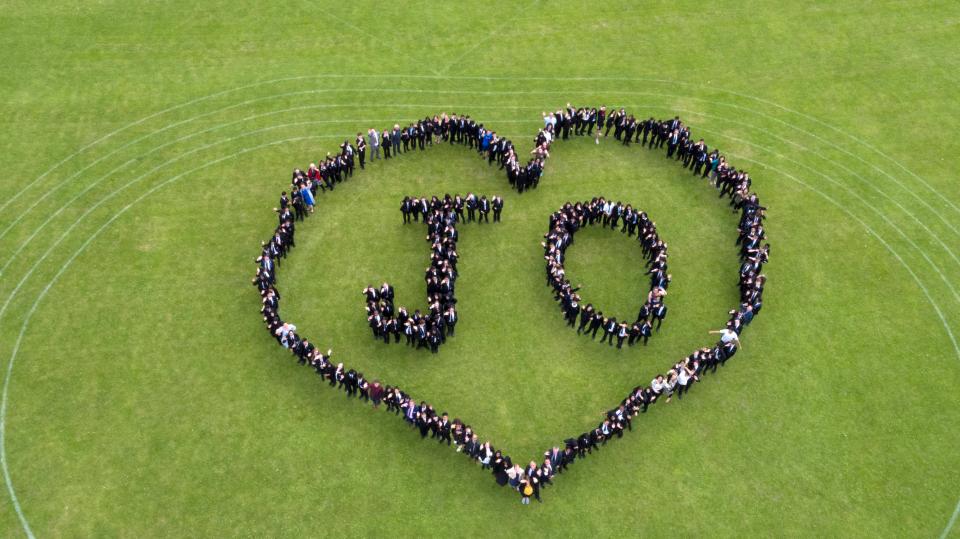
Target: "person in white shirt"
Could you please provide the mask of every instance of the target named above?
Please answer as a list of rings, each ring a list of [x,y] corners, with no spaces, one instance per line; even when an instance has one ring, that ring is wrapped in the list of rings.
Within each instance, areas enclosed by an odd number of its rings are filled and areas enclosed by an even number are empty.
[[[653,393],[653,401],[655,402],[660,395],[664,391],[665,385],[665,381],[663,375],[658,375],[650,382],[650,388]]]
[[[693,383],[695,374],[695,369],[690,368],[689,361],[685,359],[683,362],[677,364],[675,368],[678,374],[677,379],[678,387],[677,389],[678,399],[682,399],[683,394],[686,392]]]
[[[664,391],[667,396],[666,404],[670,402],[672,398],[672,395],[677,384],[677,375],[675,371],[671,371],[664,383]]]
[[[371,155],[370,160],[371,162],[375,160],[380,158],[380,138],[378,133],[376,129],[371,128],[368,132],[369,145],[371,150]]]
[[[721,342],[725,344],[732,342],[734,342],[738,349],[742,348],[738,333],[730,328],[725,328],[721,330],[708,331],[709,334],[719,334]]]

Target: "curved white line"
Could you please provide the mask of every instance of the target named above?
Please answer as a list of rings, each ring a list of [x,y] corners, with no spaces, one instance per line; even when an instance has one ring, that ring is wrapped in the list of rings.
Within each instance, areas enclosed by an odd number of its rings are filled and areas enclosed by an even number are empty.
[[[303,77],[293,77],[261,82],[220,92],[180,105],[165,110],[151,115],[113,132],[82,148],[56,165],[36,179],[30,184],[1,206],[0,209],[4,208],[28,188],[39,181],[53,170],[88,148],[132,126],[168,111],[184,107],[190,104],[242,89],[285,81],[296,80],[300,80],[310,78],[319,78],[314,76],[307,76]],[[585,77],[577,78],[547,77],[468,77],[446,76],[394,75],[365,76],[349,75],[345,76],[341,75],[325,75],[326,78],[362,78],[366,77],[375,78],[432,78],[447,79],[470,78],[480,80],[592,80],[644,80],[689,86],[697,86],[692,84],[678,81],[673,81],[657,79],[653,79],[633,78],[635,79],[621,78]],[[825,123],[811,116],[806,115],[775,103],[752,96],[729,91],[717,88],[713,88],[715,90],[760,102],[766,103],[781,109],[801,116],[821,124],[865,146],[886,159],[894,163],[900,168],[909,173],[929,189],[955,209],[960,210],[919,176],[914,173],[892,158],[854,136],[850,135],[835,127]],[[834,145],[838,149],[879,171],[906,190],[937,215],[949,227],[956,232],[958,231],[938,213],[915,194],[905,188],[906,187],[887,172],[866,161],[862,158]],[[787,126],[805,133],[819,140],[824,141],[819,137],[780,120],[748,109],[742,109],[758,114],[766,116]],[[960,504],[959,502],[955,511],[943,533],[943,537],[947,535],[955,522],[960,511]],[[945,326],[956,350],[956,341],[950,331],[948,326]],[[746,160],[757,163],[766,167],[766,165],[754,160],[741,157]],[[868,227],[868,231],[882,241],[882,239]],[[4,408],[6,399],[6,380],[4,386]],[[938,312],[941,316],[941,321],[945,322],[939,309],[935,307]],[[907,268],[916,281],[917,279],[911,270]],[[565,94],[574,93],[584,93],[582,92],[564,92]],[[0,430],[0,440],[2,440],[2,430]],[[15,496],[11,489],[11,495],[15,500]],[[890,251],[888,244],[884,243]],[[904,261],[897,256],[898,260]],[[471,93],[480,93],[478,92],[468,92]],[[866,226],[863,222],[857,219],[859,221]],[[7,486],[9,491],[10,485]],[[929,293],[927,296],[930,299]],[[29,528],[27,530],[29,534]]]
[[[952,293],[957,302],[960,303],[960,295],[951,282],[944,274],[936,263],[927,255],[926,251],[919,246],[888,218],[886,214],[870,203],[848,186],[810,166],[803,164],[772,149],[734,136],[726,135],[721,132],[698,126],[699,131],[709,133],[760,149],[814,173],[824,178],[829,182],[842,188],[879,216],[920,254],[933,268]],[[783,141],[784,139],[766,130],[747,123],[681,109],[673,109],[682,112],[705,116],[736,124],[759,131],[773,138]],[[922,226],[937,241],[959,265],[960,261],[952,250],[907,209],[894,202],[897,206]],[[827,162],[838,166],[859,177],[856,173],[846,169],[840,164],[820,154],[801,145],[793,143],[799,148]]]
[[[90,207],[73,223],[64,231],[55,243],[48,248],[40,258],[31,267],[14,288],[0,309],[0,320],[2,318],[10,304],[22,286],[39,266],[70,233],[81,222],[101,205],[115,196],[120,192],[143,179],[156,171],[197,152],[228,142],[254,134],[271,130],[289,127],[317,123],[313,121],[306,121],[272,126],[265,128],[246,132],[242,134],[200,147],[180,155],[161,164],[138,176],[102,199]],[[332,137],[343,138],[343,134],[316,136],[316,138],[327,138]]]
[[[271,146],[308,139],[323,138],[322,136],[306,136],[287,139],[244,149],[235,153],[215,160],[175,176],[155,186],[116,213],[86,240],[76,252],[65,262],[36,299],[27,314],[13,349],[4,379],[2,399],[0,403],[0,463],[7,488],[14,506],[15,511],[28,538],[34,539],[34,535],[29,526],[28,521],[17,498],[8,466],[5,448],[5,424],[8,407],[8,398],[9,386],[14,363],[30,319],[41,301],[60,277],[71,264],[87,247],[97,237],[111,224],[133,206],[157,190],[182,177],[202,169],[246,153]]]
[[[117,172],[125,170],[127,166],[148,156],[162,149],[205,133],[211,132],[247,121],[273,115],[302,110],[333,107],[335,105],[311,105],[291,108],[250,116],[242,119],[192,133],[156,147],[145,153],[138,155],[115,168],[88,185],[80,192],[67,202],[60,204],[57,210],[46,218],[39,226],[34,228],[33,233],[21,243],[0,269],[0,277],[4,274],[9,266],[26,246],[55,218],[83,195]],[[356,120],[319,120],[311,123],[323,124],[328,123],[352,123],[356,124],[383,121],[382,119],[358,119]],[[529,121],[512,119],[505,120],[494,120],[500,123],[529,123]],[[13,224],[20,220],[27,213],[23,213]],[[44,198],[53,191],[48,191]]]
[[[0,404],[0,458],[8,488],[14,500],[15,496],[7,467],[5,452],[5,420],[7,409],[7,399],[10,376],[23,337],[29,325],[29,321],[40,302],[63,273],[91,242],[121,215],[155,191],[187,174],[234,157],[230,155],[210,162],[180,174],[153,187],[121,210],[105,223],[89,238],[81,246],[61,268],[36,299],[28,312],[22,326],[7,368],[4,384],[2,404]],[[878,234],[863,221],[854,215],[832,198],[792,175],[758,160],[726,152],[737,159],[751,162],[784,175],[827,200],[860,224],[888,250],[892,253],[920,287],[940,318],[953,344],[956,353],[960,358],[960,348],[941,311],[926,288],[898,253]],[[244,153],[262,147],[298,140],[323,137],[319,136],[308,136],[271,143],[239,152]],[[24,517],[22,520],[29,537],[33,537]],[[18,514],[23,515],[17,501]],[[331,135],[338,138],[342,135]]]
[[[322,78],[386,78],[491,80],[569,80],[590,81],[607,80],[646,81],[687,86],[698,88],[695,84],[659,79],[603,77],[572,77],[568,78],[532,77],[516,77],[512,78],[415,75],[326,75],[322,76],[305,76],[276,79],[253,84],[226,91],[193,101],[192,103],[215,96],[247,88],[281,82]],[[960,235],[960,231],[949,222],[924,200],[883,169],[846,150],[794,125],[762,113],[728,104],[729,106],[754,113],[781,123],[815,138],[828,145],[872,167],[892,181],[930,210],[954,232]],[[492,95],[537,95],[549,93],[567,95],[573,93],[594,93],[589,91],[541,92],[502,91],[498,92],[408,89],[356,89],[334,88],[309,91],[309,93],[345,91],[399,93],[438,93]],[[820,123],[854,140],[862,143],[896,164],[902,169],[907,170],[903,165],[856,138],[815,118],[757,97],[721,89],[715,89],[722,92],[765,103]],[[159,132],[195,119],[232,108],[227,108],[201,115],[166,127],[125,145],[104,157],[111,155],[136,142]],[[955,209],[960,210],[919,176],[911,172],[922,183]],[[640,95],[656,95],[664,97],[672,97],[672,95],[639,92],[619,91],[614,93]],[[16,221],[0,233],[0,239],[21,219],[22,214]],[[25,188],[29,188],[52,170],[50,169]],[[710,103],[708,100],[691,97],[692,99]],[[0,209],[5,208],[13,199],[9,199]],[[101,158],[85,168],[92,166],[104,158]],[[37,202],[26,211],[33,209],[39,202]],[[285,95],[295,95],[301,92],[293,92]],[[17,198],[23,190],[12,197]],[[96,142],[80,150],[86,149]],[[178,106],[167,111],[182,107]],[[250,103],[246,102],[236,106]],[[162,112],[146,118],[161,114]],[[44,196],[49,195],[49,190]]]

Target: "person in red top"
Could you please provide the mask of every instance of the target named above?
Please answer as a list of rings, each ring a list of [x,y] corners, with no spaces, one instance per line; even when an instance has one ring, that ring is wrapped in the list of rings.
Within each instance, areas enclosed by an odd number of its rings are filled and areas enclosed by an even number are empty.
[[[368,394],[370,399],[373,403],[374,409],[378,408],[380,403],[382,399],[384,390],[382,385],[375,379],[368,387]]]

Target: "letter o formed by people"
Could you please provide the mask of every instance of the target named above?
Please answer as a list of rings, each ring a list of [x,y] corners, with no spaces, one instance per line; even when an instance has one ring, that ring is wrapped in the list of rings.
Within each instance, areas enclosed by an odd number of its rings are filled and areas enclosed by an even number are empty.
[[[600,342],[612,346],[615,339],[619,350],[626,340],[629,345],[642,341],[645,346],[654,330],[659,331],[668,310],[664,302],[670,280],[667,270],[667,244],[660,239],[654,222],[642,211],[636,210],[629,204],[619,207],[600,196],[588,201],[566,204],[550,217],[549,230],[543,243],[548,283],[552,288],[568,326],[576,328],[578,334],[586,333],[595,339],[599,330],[603,332]],[[619,320],[614,316],[604,316],[603,310],[590,303],[584,305],[579,294],[579,287],[574,287],[567,278],[564,265],[567,248],[573,244],[575,232],[589,224],[620,231],[630,237],[635,235],[647,263],[644,273],[650,275],[650,289],[634,321],[629,322],[625,316]]]

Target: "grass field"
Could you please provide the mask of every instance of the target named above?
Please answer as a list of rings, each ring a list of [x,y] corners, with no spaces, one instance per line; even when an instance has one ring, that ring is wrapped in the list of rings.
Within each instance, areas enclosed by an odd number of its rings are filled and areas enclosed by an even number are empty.
[[[0,2],[0,150],[0,364],[3,374],[0,447],[7,494],[0,503],[0,536],[569,536],[960,536],[960,346],[960,190],[956,178],[954,133],[960,125],[960,5],[955,2],[771,2],[585,4],[564,0],[532,3],[98,2]],[[293,167],[304,167],[350,134],[444,111],[468,112],[527,148],[544,111],[566,103],[623,106],[641,116],[679,116],[750,175],[770,214],[767,225],[773,248],[764,310],[746,333],[743,352],[683,401],[654,407],[624,439],[576,465],[544,494],[546,503],[525,507],[462,456],[421,440],[398,420],[347,400],[294,363],[263,331],[251,278],[258,246],[276,223],[272,208]],[[285,316],[345,361],[462,417],[518,460],[530,459],[563,437],[586,429],[631,389],[710,339],[736,301],[735,217],[715,192],[654,152],[583,139],[556,145],[540,189],[519,195],[470,151],[444,147],[375,165],[321,200],[319,214],[299,228],[298,247],[280,274]],[[618,351],[578,338],[565,326],[544,282],[540,242],[549,214],[565,202],[600,195],[631,202],[650,213],[671,249],[670,317],[648,347]],[[421,226],[403,226],[397,208],[402,195],[470,191],[504,196],[504,223],[461,227],[458,335],[435,356],[377,344],[364,325],[362,287],[385,279],[396,285],[400,304],[421,301],[427,253]],[[647,282],[633,269],[641,253],[622,236],[587,228],[571,249],[568,272],[604,310],[632,314]]]

